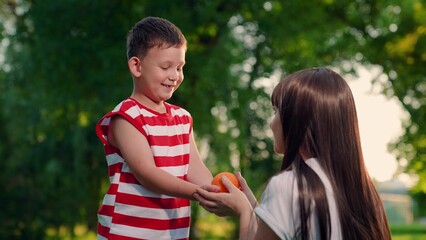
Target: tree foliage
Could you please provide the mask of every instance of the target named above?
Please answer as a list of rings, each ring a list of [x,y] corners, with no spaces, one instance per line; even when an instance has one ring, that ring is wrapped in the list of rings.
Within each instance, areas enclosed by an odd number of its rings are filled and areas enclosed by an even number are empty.
[[[311,66],[327,65],[336,67],[348,72],[354,72],[355,63],[380,67],[383,72],[376,80],[388,97],[397,96],[411,117],[404,124],[405,133],[394,142],[393,148],[406,171],[416,173],[421,179],[415,189],[419,193],[426,193],[426,146],[425,103],[426,80],[424,75],[426,38],[426,8],[420,0],[400,1],[384,0],[336,1],[332,0],[306,1],[241,1],[237,0],[145,1],[80,1],[70,0],[58,1],[2,0],[1,16],[4,24],[0,29],[5,58],[0,73],[0,129],[1,184],[3,205],[0,214],[0,235],[8,239],[41,239],[48,229],[72,228],[78,224],[85,224],[92,230],[96,229],[96,213],[108,179],[101,143],[96,138],[94,127],[99,118],[116,104],[130,94],[132,85],[127,69],[125,51],[125,36],[134,23],[148,15],[163,17],[173,21],[183,32],[189,41],[184,83],[170,101],[189,110],[193,116],[195,133],[206,162],[212,172],[241,170],[251,186],[259,195],[267,178],[278,170],[280,158],[272,154],[273,144],[267,124],[272,113],[269,101],[270,91],[281,75]]]

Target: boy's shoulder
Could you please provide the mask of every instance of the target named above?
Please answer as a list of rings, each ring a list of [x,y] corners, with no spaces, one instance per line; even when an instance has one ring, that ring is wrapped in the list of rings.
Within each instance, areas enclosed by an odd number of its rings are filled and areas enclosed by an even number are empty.
[[[123,100],[116,105],[111,112],[113,113],[115,112],[126,111],[128,109],[133,107],[137,105],[137,103],[130,98],[128,98]]]
[[[137,113],[143,112],[144,114],[142,115],[149,115],[151,116],[152,114],[156,115],[148,108],[147,108],[135,100],[131,98],[128,98],[123,100],[115,106],[111,113],[123,112],[128,113],[135,112],[139,112]],[[170,103],[164,102],[164,104],[170,113],[174,116],[184,116],[191,117],[191,115],[188,110],[182,107]]]
[[[189,111],[182,107],[172,104],[166,102],[164,103],[169,110],[170,108],[170,112],[176,115],[176,114],[181,116],[184,115],[191,116],[191,113],[190,115]]]

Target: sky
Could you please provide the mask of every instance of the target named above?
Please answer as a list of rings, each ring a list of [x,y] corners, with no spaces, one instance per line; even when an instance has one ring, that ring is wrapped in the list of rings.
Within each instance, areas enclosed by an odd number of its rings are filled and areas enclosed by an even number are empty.
[[[388,152],[388,144],[398,138],[402,133],[402,120],[406,118],[407,114],[403,109],[399,101],[395,98],[389,99],[378,91],[378,85],[372,85],[372,81],[373,77],[380,73],[380,69],[368,69],[361,67],[358,70],[359,77],[355,79],[347,77],[348,83],[351,88],[354,97],[357,110],[362,145],[364,157],[370,175],[378,181],[386,181],[391,180],[397,170],[397,164],[395,156]]]

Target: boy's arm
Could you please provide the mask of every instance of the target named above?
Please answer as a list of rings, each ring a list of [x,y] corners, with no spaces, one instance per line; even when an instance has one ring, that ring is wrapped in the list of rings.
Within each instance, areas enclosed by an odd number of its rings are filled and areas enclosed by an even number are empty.
[[[156,167],[150,146],[146,138],[129,122],[119,115],[111,119],[111,132],[108,139],[109,143],[119,148],[126,162],[134,175],[141,185],[154,192],[162,194],[194,200],[192,195],[198,186],[185,180],[180,179],[157,167]]]
[[[212,175],[201,159],[199,152],[194,139],[193,132],[191,132],[190,141],[190,161],[188,175],[188,180],[193,183],[199,185],[210,185],[212,180]]]

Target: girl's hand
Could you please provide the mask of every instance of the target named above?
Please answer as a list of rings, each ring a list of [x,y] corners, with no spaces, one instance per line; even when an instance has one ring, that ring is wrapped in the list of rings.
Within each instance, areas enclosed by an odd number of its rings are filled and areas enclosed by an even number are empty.
[[[236,172],[238,173],[236,175],[241,187],[241,191],[243,191],[244,192],[252,207],[254,209],[258,204],[257,200],[255,196],[249,187],[246,181],[242,176],[240,172]]]
[[[242,189],[240,190],[232,184],[232,182],[225,176],[221,179],[226,188],[228,189],[229,193],[220,193],[215,191],[219,190],[214,186],[203,186],[197,189],[196,193],[193,194],[194,198],[198,200],[201,206],[206,209],[206,210],[219,216],[240,216],[241,213],[248,211],[252,211],[253,207],[245,193],[246,192],[255,199],[251,191],[248,187],[245,181],[239,173],[238,176]]]

